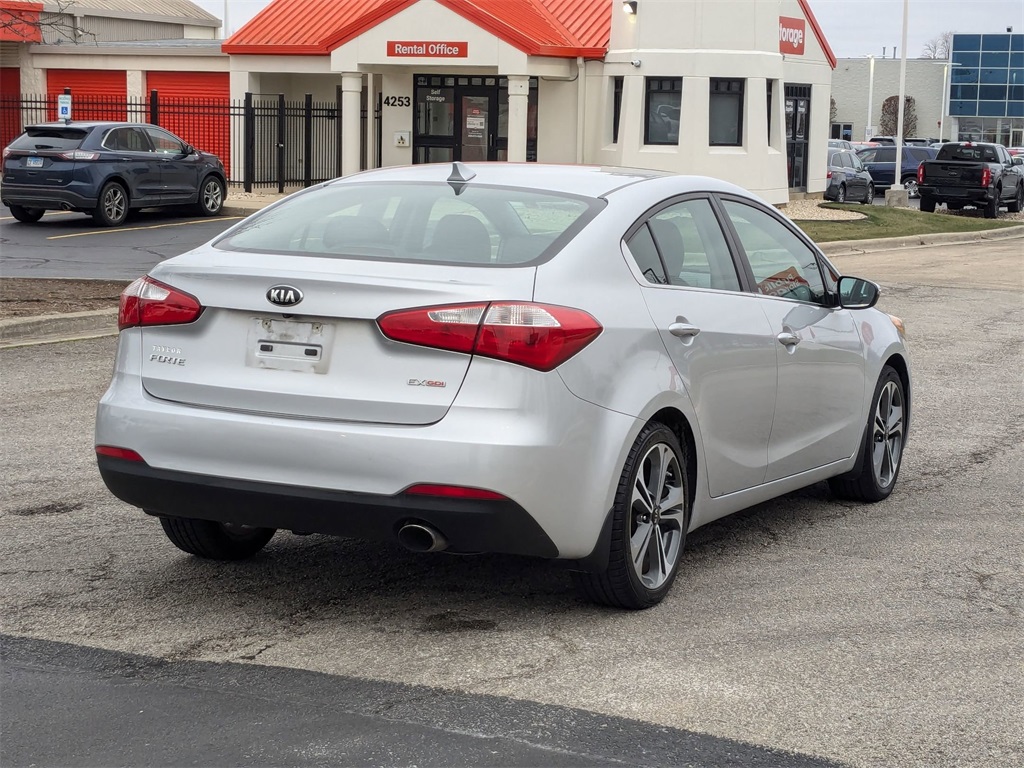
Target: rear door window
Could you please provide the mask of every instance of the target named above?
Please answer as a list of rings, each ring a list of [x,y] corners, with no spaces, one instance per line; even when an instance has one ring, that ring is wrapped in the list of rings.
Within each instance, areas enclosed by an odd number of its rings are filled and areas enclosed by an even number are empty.
[[[129,127],[112,129],[103,140],[103,146],[111,151],[132,152],[151,152],[151,146],[145,134],[140,129]]]
[[[741,290],[735,267],[726,240],[709,201],[703,198],[680,202],[661,211],[651,218],[649,224],[667,272],[669,283],[675,285],[733,291]]]

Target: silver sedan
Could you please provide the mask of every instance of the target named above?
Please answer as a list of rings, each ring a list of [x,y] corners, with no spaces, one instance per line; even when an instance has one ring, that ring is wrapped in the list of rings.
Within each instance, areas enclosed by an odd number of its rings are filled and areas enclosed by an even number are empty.
[[[657,604],[672,586],[688,532],[732,512],[822,480],[840,497],[876,502],[889,496],[897,480],[911,413],[911,373],[901,320],[874,308],[879,288],[866,280],[841,275],[791,221],[741,188],[712,179],[600,167],[456,163],[370,171],[302,191],[247,219],[193,252],[165,261],[127,288],[120,302],[120,338],[113,379],[97,410],[96,449],[102,478],[114,495],[156,517],[175,546],[196,556],[227,561],[252,556],[280,529],[395,541],[411,550],[510,553],[565,560],[584,598],[632,610]]]

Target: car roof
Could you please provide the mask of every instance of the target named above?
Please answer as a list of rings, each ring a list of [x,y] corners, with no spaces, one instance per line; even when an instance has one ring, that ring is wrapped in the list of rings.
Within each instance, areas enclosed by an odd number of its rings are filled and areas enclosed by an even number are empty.
[[[26,126],[25,130],[36,128],[72,128],[91,129],[99,127],[126,126],[153,127],[152,124],[146,123],[119,121],[73,121],[66,123],[63,121],[50,121],[52,122],[38,123]]]
[[[698,176],[687,176],[659,170],[616,167],[566,164],[515,163],[498,162],[467,163],[458,162],[459,169],[464,179],[471,171],[474,175],[467,183],[472,184],[534,188],[539,190],[590,197],[601,197],[625,186],[671,177],[686,180],[680,187],[680,194],[689,191],[712,191],[749,194],[746,190],[721,180]],[[397,181],[446,182],[453,173],[453,162],[382,168],[366,171],[329,182],[328,186],[335,185]]]

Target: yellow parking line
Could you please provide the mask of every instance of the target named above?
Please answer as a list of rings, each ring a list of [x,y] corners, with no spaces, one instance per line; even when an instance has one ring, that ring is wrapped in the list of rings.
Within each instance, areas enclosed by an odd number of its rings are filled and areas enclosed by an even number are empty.
[[[245,218],[244,216],[236,216],[232,217],[227,217],[205,218],[200,220],[181,222],[177,222],[146,226],[115,229],[108,229],[75,233],[53,236],[46,238],[48,240],[71,238],[85,236],[108,234],[114,233],[156,229],[170,227],[183,226],[202,223],[210,223],[218,221],[227,221]]]

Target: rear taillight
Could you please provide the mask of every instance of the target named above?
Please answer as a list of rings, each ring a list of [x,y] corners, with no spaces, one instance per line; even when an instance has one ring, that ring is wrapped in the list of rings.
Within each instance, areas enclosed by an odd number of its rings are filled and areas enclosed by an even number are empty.
[[[828,170],[826,173],[826,179],[831,179],[833,174],[831,170]]]
[[[10,155],[12,151],[11,147],[8,146],[3,149],[2,154],[2,158],[5,159]]]
[[[130,284],[121,294],[118,320],[119,330],[137,326],[151,326],[190,323],[197,319],[203,311],[203,307],[195,297],[148,277],[142,277]]]
[[[981,180],[981,187],[988,187],[991,183],[991,172],[990,168],[986,167],[982,169]]]
[[[417,345],[485,356],[518,364],[541,371],[550,371],[576,354],[600,334],[602,326],[588,313],[576,309],[542,304],[518,302],[487,303],[441,306],[398,311],[382,315],[377,322],[383,334],[390,339]]]
[[[144,458],[134,450],[114,446],[98,445],[95,449],[97,456],[103,456],[136,462],[145,463]]]
[[[919,184],[924,183],[925,176],[924,169],[924,165],[922,162],[917,169],[917,180]]]
[[[492,491],[482,489],[460,486],[432,484],[418,484],[405,489],[404,494],[411,495],[430,496],[448,498],[455,498],[485,500],[508,500],[506,496]]]
[[[60,153],[59,156],[64,159],[78,161],[93,161],[99,159],[100,155],[99,153],[77,149]]]

